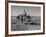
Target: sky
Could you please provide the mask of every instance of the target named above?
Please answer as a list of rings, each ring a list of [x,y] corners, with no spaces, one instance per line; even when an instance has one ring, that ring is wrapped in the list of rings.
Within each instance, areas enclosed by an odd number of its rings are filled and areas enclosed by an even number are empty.
[[[28,6],[13,6],[12,4],[11,9],[11,16],[15,16],[19,15],[24,14],[24,9],[25,11],[27,14],[27,15],[34,16],[40,16],[41,14],[41,8],[40,7]]]

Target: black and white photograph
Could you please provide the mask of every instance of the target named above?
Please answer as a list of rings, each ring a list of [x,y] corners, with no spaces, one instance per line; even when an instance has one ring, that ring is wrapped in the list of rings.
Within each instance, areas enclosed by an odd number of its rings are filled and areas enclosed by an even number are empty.
[[[22,3],[8,3],[8,33],[11,34],[21,34],[34,33],[42,33],[43,31],[43,23],[44,25],[43,20],[43,4],[30,4],[24,3],[26,4]]]
[[[41,21],[40,23],[41,19],[40,7],[27,6],[11,6],[11,31],[22,31],[27,30],[25,31],[32,30],[40,30],[41,28],[40,29]]]

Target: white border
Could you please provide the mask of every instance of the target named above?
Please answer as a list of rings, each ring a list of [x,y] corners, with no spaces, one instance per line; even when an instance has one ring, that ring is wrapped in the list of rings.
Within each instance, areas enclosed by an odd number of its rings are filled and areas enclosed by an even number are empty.
[[[19,34],[30,33],[39,33],[43,32],[43,5],[38,5],[40,4],[36,5],[38,4],[25,4],[13,3],[8,3],[8,14],[9,12],[8,18],[9,16],[8,21],[8,34]],[[41,7],[41,30],[37,30],[27,31],[12,31],[11,33],[11,5],[18,6],[32,6]]]

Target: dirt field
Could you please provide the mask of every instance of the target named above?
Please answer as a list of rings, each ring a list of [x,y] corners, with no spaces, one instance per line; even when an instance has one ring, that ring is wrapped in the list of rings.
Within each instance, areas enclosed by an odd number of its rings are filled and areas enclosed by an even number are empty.
[[[11,31],[19,31],[30,30],[39,30],[40,28],[40,16],[31,16],[32,20],[33,19],[34,23],[34,24],[31,24],[32,21],[31,22],[27,22],[27,20],[22,23],[19,19],[18,21],[15,16],[12,16],[11,19]],[[37,24],[35,24],[35,23],[36,23]]]

